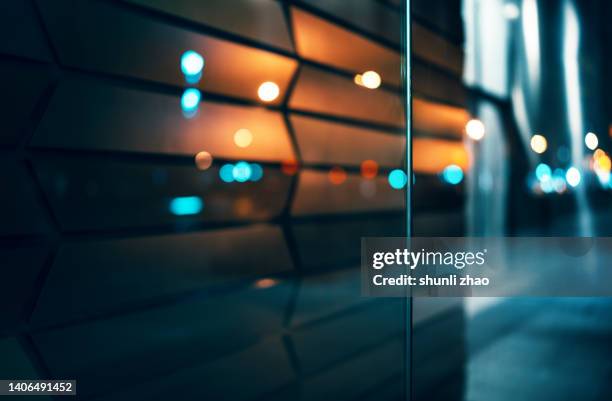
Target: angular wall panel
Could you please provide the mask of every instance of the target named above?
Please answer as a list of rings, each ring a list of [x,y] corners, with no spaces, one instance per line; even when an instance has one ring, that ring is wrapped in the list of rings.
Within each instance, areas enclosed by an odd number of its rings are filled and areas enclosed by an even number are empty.
[[[278,169],[263,166],[263,177],[259,182],[227,183],[220,180],[218,165],[204,171],[198,171],[194,165],[163,165],[116,160],[94,159],[79,157],[60,159],[38,158],[36,169],[44,190],[64,230],[70,231],[165,226],[195,223],[245,221],[263,221],[274,217],[281,213],[286,204],[291,178],[281,173]],[[187,199],[181,207],[172,204],[177,198]]]
[[[301,69],[296,86],[289,102],[291,108],[307,111],[349,118],[398,127],[404,126],[404,117],[402,101],[399,95],[382,89],[372,90],[356,85],[352,79],[327,72],[318,68],[308,66]]]
[[[337,221],[293,223],[292,228],[293,234],[296,240],[301,264],[305,271],[312,271],[327,272],[336,270],[340,268],[354,267],[359,265],[360,253],[355,251],[359,249],[362,237],[402,236],[405,232],[406,219],[402,212],[389,216],[371,216],[347,219]]]
[[[0,2],[0,53],[18,56],[44,62],[50,62],[52,59],[51,53],[47,45],[46,38],[36,17],[36,13],[32,2],[23,0],[4,0]]]
[[[432,68],[426,64],[413,59],[412,68],[412,89],[413,99],[425,97],[432,100],[463,107],[467,106],[467,91],[460,77],[448,74],[438,69]]]
[[[166,13],[232,33],[260,42],[289,51],[293,50],[281,4],[275,1],[259,0],[232,0],[231,7],[226,0],[175,0],[171,1],[161,0],[126,0],[132,3],[162,11]]]
[[[403,191],[394,190],[389,186],[386,177],[379,177],[373,180],[367,180],[356,174],[348,174],[345,181],[337,186],[330,181],[328,172],[304,170],[300,175],[292,211],[293,216],[320,214],[387,211],[392,210],[401,210],[404,204],[404,195]]]
[[[295,374],[291,366],[290,359],[279,339],[262,343],[214,362],[183,370],[157,380],[132,387],[124,391],[120,391],[98,399],[112,401],[133,401],[157,399],[163,399],[168,400],[180,398],[176,395],[188,392],[194,399],[226,401],[244,401],[264,399],[269,400],[269,393],[285,386],[294,380]]]
[[[265,289],[254,289],[207,300],[197,299],[150,310],[48,331],[36,333],[32,338],[54,377],[70,377],[79,381],[79,393],[83,398],[119,390],[145,380],[158,380],[182,369],[187,369],[235,352],[257,342],[265,336],[281,332],[284,310],[288,301],[290,287],[283,285]]]
[[[287,57],[179,28],[143,16],[108,3],[67,0],[40,0],[42,13],[62,63],[72,67],[109,74],[120,75],[175,85],[186,85],[180,69],[180,57],[187,50],[195,50],[206,59],[206,65],[199,86],[207,91],[256,100],[258,86],[265,81],[274,81],[279,85],[281,93],[284,93],[297,65],[296,61]]]
[[[460,78],[463,70],[463,53],[461,48],[457,45],[450,42],[445,38],[417,23],[412,23],[412,52],[417,56],[431,63],[444,68],[454,73]]]
[[[19,341],[14,337],[8,337],[0,339],[0,355],[3,355],[0,359],[0,377],[38,379],[39,375]],[[41,401],[48,401],[52,399],[43,395],[39,395]]]
[[[296,350],[297,357],[305,374],[313,373],[324,369],[330,365],[357,353],[367,347],[382,344],[388,341],[390,337],[399,337],[403,330],[402,319],[397,319],[402,313],[402,299],[375,302],[357,310],[353,310],[331,319],[294,331],[291,336]],[[316,352],[324,348],[327,352]],[[346,336],[345,333],[352,333]]]
[[[11,160],[0,160],[0,186],[4,195],[0,199],[0,236],[41,234],[49,232],[47,220],[44,210],[40,204],[36,192],[35,185],[32,181],[24,165]]]
[[[355,27],[399,45],[401,40],[401,14],[387,7],[379,1],[365,0],[304,0],[303,2],[333,16]]]
[[[384,345],[360,354],[341,363],[328,370],[307,379],[303,384],[301,401],[317,401],[323,399],[332,399],[338,401],[346,401],[359,399],[369,392],[384,384],[395,389],[394,394],[399,395],[402,391],[402,378],[400,374],[404,372],[400,355],[404,355],[405,350],[404,341],[398,334],[398,338],[391,341],[387,341]],[[348,387],[346,383],[352,383]]]
[[[124,239],[69,243],[61,247],[43,288],[33,318],[36,324],[49,324],[81,318],[109,311],[116,310],[154,298],[200,289],[207,289],[235,284],[260,276],[289,271],[292,265],[282,232],[277,226],[257,225],[245,228],[217,230],[202,233],[180,234]]]
[[[373,300],[361,296],[361,280],[360,269],[356,268],[349,268],[336,271],[326,272],[314,275],[309,275],[301,279],[299,284],[297,296],[291,322],[291,326],[298,326],[309,323],[315,320],[323,318],[359,303],[368,302]]]
[[[400,86],[401,80],[400,72],[401,64],[400,53],[375,42],[307,12],[293,8],[292,13],[294,23],[297,51],[304,58],[343,69],[355,73],[361,73],[369,70],[373,70],[379,73],[384,83]],[[346,8],[352,8],[347,2]]]
[[[306,117],[295,114],[291,116],[291,121],[304,162],[318,164],[333,164],[358,166],[365,160],[373,160],[383,167],[399,167],[403,160],[406,140],[404,136],[355,126]]]
[[[48,249],[41,247],[4,247],[0,248],[0,260],[2,275],[0,282],[0,317],[0,333],[24,323],[29,316],[26,315],[31,311],[31,304],[38,290],[38,277],[45,261],[48,256]]]
[[[466,109],[462,108],[416,98],[413,98],[412,105],[413,129],[432,134],[438,134],[444,136],[452,136],[458,138],[462,138],[466,123],[468,122],[470,116]]]
[[[48,66],[27,62],[7,60],[0,62],[0,85],[3,96],[11,100],[4,102],[0,112],[0,117],[2,121],[2,128],[0,132],[0,145],[16,145],[31,123],[32,115],[43,93],[50,83],[51,77]]]
[[[458,141],[452,141],[436,139],[422,138],[415,138],[413,141],[413,168],[415,173],[428,174],[437,174],[443,171],[448,165],[453,164],[457,165],[465,171],[469,168],[470,162],[468,153],[463,143]]]
[[[115,150],[144,153],[194,155],[205,150],[215,158],[279,161],[294,159],[294,155],[282,114],[262,108],[202,101],[197,116],[187,119],[183,114],[180,103],[180,97],[102,84],[93,80],[70,79],[62,83],[56,92],[31,142],[33,146],[90,150]],[[248,129],[252,136],[252,143],[246,148],[238,147],[234,141],[234,134],[241,129]],[[83,90],[88,93],[83,100]]]

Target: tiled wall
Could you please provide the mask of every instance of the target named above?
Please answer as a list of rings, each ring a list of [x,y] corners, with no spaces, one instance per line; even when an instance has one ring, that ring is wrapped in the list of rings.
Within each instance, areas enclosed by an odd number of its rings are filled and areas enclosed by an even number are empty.
[[[403,399],[405,385],[406,301],[362,299],[358,271],[360,237],[404,234],[405,223],[404,193],[390,188],[385,174],[404,163],[404,117],[401,84],[401,1],[281,0],[124,0],[13,0],[0,2],[0,81],[2,85],[0,252],[5,279],[0,282],[0,376],[4,378],[77,378],[79,399],[351,400],[356,399]],[[460,36],[446,14],[427,12],[425,2],[414,2],[414,84],[415,228],[423,234],[461,228],[461,187],[444,186],[437,175],[448,162],[468,164],[461,142],[466,114],[461,72]],[[186,84],[179,67],[180,56],[190,48],[205,56],[206,66],[198,87],[204,96],[196,118],[185,118],[179,103]],[[221,182],[218,170],[226,163],[240,160],[261,163],[264,173],[260,182],[230,183]],[[202,211],[189,216],[175,216],[167,207],[174,197],[197,196],[205,202]],[[380,72],[384,84],[373,91],[354,84],[353,76],[369,69]],[[266,105],[258,101],[257,88],[264,80],[278,83],[280,98]],[[245,149],[232,145],[234,132],[246,126],[253,134],[253,143]],[[368,158],[377,162],[380,174],[371,181],[360,176],[360,163]],[[214,164],[204,172],[197,169],[193,157],[202,150],[213,154]],[[340,186],[329,179],[331,168],[342,169]]]
[[[345,2],[248,0],[158,1],[13,0],[0,3],[0,80],[2,87],[0,250],[4,280],[0,281],[0,378],[76,378],[80,399],[348,400],[357,399],[401,399],[404,393],[406,324],[405,301],[361,298],[358,270],[360,237],[370,235],[402,235],[405,226],[404,193],[390,188],[385,174],[403,164],[405,142],[400,70],[401,9],[373,0],[359,1],[349,8]],[[191,48],[206,57],[206,67],[198,85],[203,97],[196,118],[185,118],[179,103],[186,85],[179,67],[180,56]],[[261,163],[264,175],[258,182],[224,183],[218,176],[223,164],[242,160]],[[173,198],[197,196],[205,203],[200,213],[177,217],[168,207]],[[368,69],[381,72],[384,86],[374,91],[354,85],[353,76]],[[276,81],[282,93],[277,100],[263,105],[256,94],[263,81]],[[360,163],[367,158],[378,162],[379,177],[366,181],[360,174]],[[232,144],[235,130],[247,127],[253,134],[252,146],[240,148]],[[195,168],[194,157],[200,150],[212,153],[214,164],[204,172]],[[331,168],[342,169],[340,186],[329,180]]]

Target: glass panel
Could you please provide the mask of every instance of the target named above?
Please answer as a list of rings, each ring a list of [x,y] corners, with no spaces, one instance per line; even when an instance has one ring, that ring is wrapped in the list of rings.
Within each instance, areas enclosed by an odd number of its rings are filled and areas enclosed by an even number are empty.
[[[160,0],[9,0],[0,2],[0,149],[1,161],[0,258],[4,275],[0,283],[0,379],[76,379],[78,399],[137,400],[407,400],[408,394],[409,300],[362,298],[359,269],[362,236],[404,236],[407,232],[407,95],[405,67],[406,4],[392,1]],[[465,115],[451,108],[441,126],[455,124]],[[455,143],[437,142],[440,149],[454,149]]]

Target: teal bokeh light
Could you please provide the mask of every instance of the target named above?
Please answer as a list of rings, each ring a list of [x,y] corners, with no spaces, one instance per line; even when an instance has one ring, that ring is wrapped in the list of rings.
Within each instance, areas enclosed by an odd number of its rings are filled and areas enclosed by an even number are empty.
[[[221,167],[219,171],[219,175],[221,180],[227,183],[230,183],[234,181],[234,174],[233,176],[234,165],[232,164],[226,164]]]
[[[244,182],[248,181],[251,177],[252,172],[251,165],[244,161],[240,161],[234,166],[232,174],[235,181],[240,182]]]
[[[178,197],[171,200],[169,207],[171,213],[178,216],[191,215],[200,213],[203,208],[203,202],[200,197],[194,196],[189,196],[185,197]]]
[[[201,75],[203,69],[205,64],[204,59],[200,54],[192,50],[184,52],[181,58],[181,70],[186,77],[192,77]]]
[[[251,163],[250,165],[251,171],[250,180],[256,182],[260,180],[263,176],[263,170],[262,166],[257,163]]]
[[[185,113],[194,113],[197,111],[201,98],[201,94],[199,90],[194,88],[187,88],[184,92],[181,98],[181,107]]]
[[[552,175],[552,171],[550,167],[546,164],[544,163],[540,163],[536,168],[535,173],[538,180],[542,181],[546,180],[551,179]]]
[[[395,169],[389,173],[388,180],[389,183],[391,187],[398,190],[403,188],[406,186],[407,182],[407,176],[405,172],[399,169]]]
[[[462,182],[464,175],[463,170],[458,166],[453,164],[448,166],[443,170],[442,175],[443,180],[448,183],[452,185],[456,185]]]

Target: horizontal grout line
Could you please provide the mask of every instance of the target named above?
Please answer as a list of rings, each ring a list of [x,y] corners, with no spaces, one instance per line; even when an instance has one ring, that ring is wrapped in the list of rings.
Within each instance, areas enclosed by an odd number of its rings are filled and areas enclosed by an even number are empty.
[[[106,161],[110,160],[138,164],[145,164],[150,163],[159,168],[162,163],[167,166],[192,166],[196,172],[194,157],[196,155],[187,155],[156,153],[150,153],[130,151],[99,149],[59,148],[31,146],[25,153],[31,153],[28,158],[35,163],[42,158],[61,158],[65,160],[66,157],[75,159],[88,158],[86,159],[97,158]],[[348,172],[360,172],[360,164],[331,162],[327,163],[321,162],[303,162],[297,166],[299,171],[304,169],[327,170],[336,167],[341,167]],[[227,163],[234,163],[241,160],[245,160],[254,163],[267,167],[280,169],[283,165],[283,161],[265,161],[247,158],[235,159],[219,157],[215,157],[212,164],[216,166]],[[386,166],[379,166],[379,171],[383,172],[392,170],[401,166]]]
[[[301,109],[289,109],[288,111],[293,114],[317,118],[334,122],[343,123],[363,128],[369,128],[374,130],[385,131],[389,133],[395,133],[403,137],[405,127],[379,123],[368,120],[363,120],[350,117],[340,116],[331,114],[327,114]]]
[[[423,100],[440,105],[448,106],[457,108],[466,109],[467,111],[467,105],[468,101],[467,96],[468,92],[466,89],[466,95],[465,104],[456,103],[445,98],[443,98],[426,94],[418,90],[412,89],[412,100]]]
[[[423,57],[413,53],[411,58],[413,64],[417,64],[424,68],[434,71],[439,74],[464,85],[462,75],[456,72],[445,66],[440,65],[433,62]]]
[[[434,139],[445,140],[459,143],[463,143],[464,137],[451,134],[441,134],[429,132],[421,130],[413,129],[412,134],[412,138],[427,139]]]
[[[9,53],[4,53],[0,51],[0,61],[18,62],[35,64],[40,66],[55,67],[56,65],[53,61],[43,60],[37,59],[37,58],[20,55]]]

